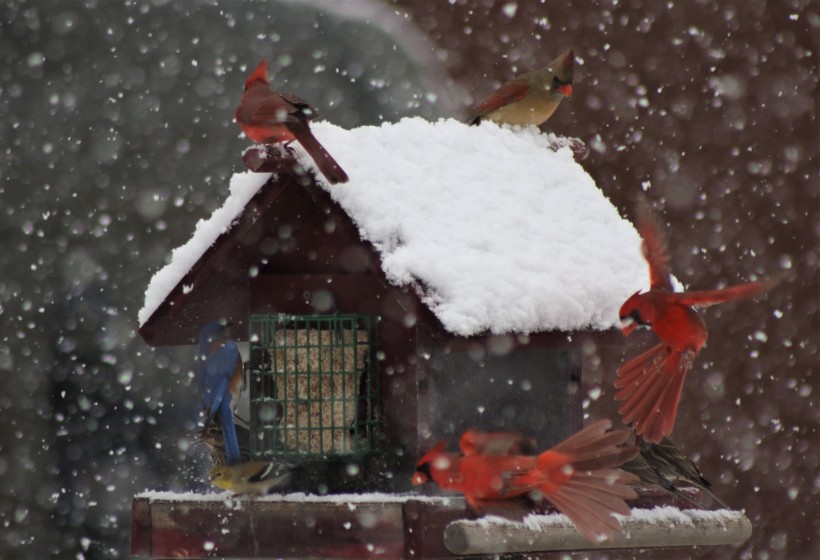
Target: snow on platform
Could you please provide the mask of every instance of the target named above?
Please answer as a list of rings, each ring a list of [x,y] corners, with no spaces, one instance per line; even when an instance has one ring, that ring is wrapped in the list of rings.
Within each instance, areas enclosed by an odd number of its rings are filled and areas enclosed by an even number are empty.
[[[238,495],[230,491],[207,493],[159,491],[144,491],[136,495],[134,499],[146,499],[150,501],[205,502],[223,502],[234,499],[240,500],[249,499],[262,502],[266,501],[277,502],[344,504],[354,504],[404,503],[411,500],[444,505],[448,505],[458,502],[460,498],[429,496],[417,494],[398,494],[377,492],[321,495],[298,492],[283,494],[271,494],[260,496],[248,496]]]
[[[463,336],[485,333],[527,333],[560,330],[605,330],[618,324],[617,309],[631,294],[648,286],[647,267],[640,254],[640,239],[633,226],[620,215],[566,148],[551,150],[558,139],[535,128],[509,128],[486,123],[474,128],[453,120],[429,122],[417,117],[394,123],[345,130],[328,123],[316,123],[311,129],[350,176],[350,183],[330,186],[318,175],[321,184],[355,222],[363,238],[373,244],[381,257],[383,270],[393,285],[413,287],[450,333]],[[144,306],[138,314],[142,325],[220,234],[228,229],[270,174],[242,173],[232,177],[230,195],[224,206],[199,224],[191,241],[174,251],[171,262],[154,276],[148,287]],[[311,159],[294,143],[301,164],[314,169]]]

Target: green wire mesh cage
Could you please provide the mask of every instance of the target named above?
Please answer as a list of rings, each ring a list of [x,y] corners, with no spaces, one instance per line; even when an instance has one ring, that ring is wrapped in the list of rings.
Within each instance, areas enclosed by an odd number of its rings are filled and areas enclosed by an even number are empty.
[[[374,451],[379,433],[378,387],[375,366],[376,342],[374,324],[379,319],[361,315],[308,315],[260,314],[251,316],[251,358],[250,395],[251,417],[251,453],[255,458],[296,457],[362,456]]]

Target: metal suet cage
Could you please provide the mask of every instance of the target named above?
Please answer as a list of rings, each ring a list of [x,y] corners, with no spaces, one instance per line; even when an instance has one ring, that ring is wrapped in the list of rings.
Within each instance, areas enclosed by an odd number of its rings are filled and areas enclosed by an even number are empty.
[[[279,457],[317,458],[335,456],[362,456],[376,451],[380,424],[378,379],[375,369],[375,324],[379,319],[364,315],[306,315],[260,314],[251,316],[251,364],[250,368],[251,454],[260,459]]]

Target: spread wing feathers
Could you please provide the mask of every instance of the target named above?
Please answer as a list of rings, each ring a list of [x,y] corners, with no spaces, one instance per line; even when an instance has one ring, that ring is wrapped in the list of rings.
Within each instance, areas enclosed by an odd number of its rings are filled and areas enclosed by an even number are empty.
[[[601,469],[616,467],[634,457],[638,454],[638,449],[634,447],[619,447],[629,439],[629,430],[618,430],[608,431],[612,424],[609,419],[602,419],[590,425],[556,445],[550,451],[568,456],[571,467],[578,471]]]
[[[536,441],[517,432],[482,432],[474,430],[467,430],[462,435],[459,441],[459,447],[464,455],[478,454],[491,455],[533,455],[536,451]]]
[[[725,288],[715,290],[693,291],[673,294],[673,296],[678,303],[702,308],[729,301],[741,299],[752,298],[765,293],[776,285],[782,280],[783,276],[779,276],[771,279],[740,284]]]
[[[623,402],[619,409],[625,423],[632,424],[636,434],[651,442],[658,442],[672,431],[684,380],[694,357],[693,351],[674,352],[663,344],[659,344],[643,354],[619,367],[615,385],[617,389],[615,399]]]
[[[642,238],[642,253],[649,266],[650,274],[650,289],[662,290],[672,292],[671,275],[669,265],[670,261],[668,243],[656,216],[651,211],[646,202],[638,205],[637,216],[637,222],[638,230]]]
[[[526,79],[520,78],[511,81],[503,85],[491,95],[475,107],[470,117],[464,121],[469,124],[478,124],[482,116],[509,104],[522,99],[527,95],[530,87]]]

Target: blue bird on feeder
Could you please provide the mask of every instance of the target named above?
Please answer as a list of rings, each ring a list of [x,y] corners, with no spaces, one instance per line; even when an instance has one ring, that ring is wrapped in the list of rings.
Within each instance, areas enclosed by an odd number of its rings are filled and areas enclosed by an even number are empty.
[[[214,418],[218,417],[224,439],[227,464],[231,465],[240,462],[240,454],[233,414],[238,402],[240,393],[244,385],[243,364],[237,344],[233,341],[227,339],[226,325],[217,320],[206,325],[199,332],[199,348],[197,358],[199,362],[198,376],[203,392],[203,407],[207,418],[206,427],[210,425]]]

